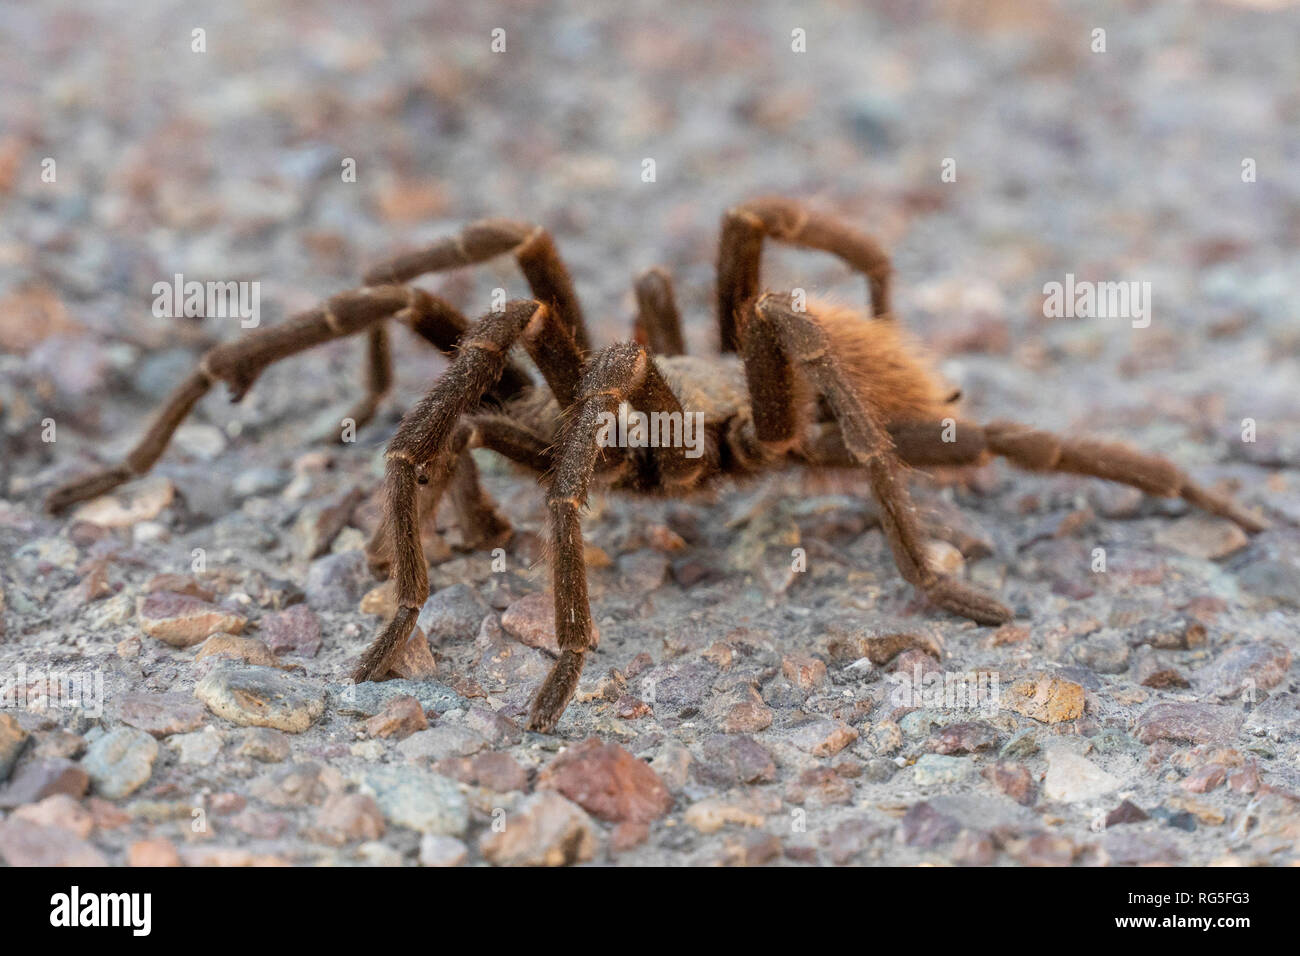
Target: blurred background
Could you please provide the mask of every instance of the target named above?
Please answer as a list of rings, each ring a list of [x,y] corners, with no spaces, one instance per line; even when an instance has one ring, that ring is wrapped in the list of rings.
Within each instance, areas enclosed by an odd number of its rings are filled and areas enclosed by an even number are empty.
[[[483,860],[484,810],[430,850],[388,799],[442,814],[428,768],[436,752],[510,758],[482,785],[512,793],[564,743],[593,733],[622,742],[698,814],[623,836],[639,862],[820,862],[1280,863],[1296,856],[1300,754],[1293,661],[1300,648],[1300,3],[933,0],[823,3],[367,2],[4,0],[0,31],[0,670],[97,668],[109,707],[99,726],[37,724],[24,775],[52,754],[100,753],[135,694],[196,726],[194,683],[222,660],[142,634],[148,606],[202,593],[196,620],[237,608],[258,637],[238,652],[261,664],[283,649],[302,699],[338,686],[392,605],[360,551],[377,514],[384,445],[401,415],[447,366],[443,357],[396,328],[397,383],[379,418],[348,447],[328,441],[363,388],[364,341],[337,341],[271,367],[239,406],[214,388],[180,430],[153,474],[67,518],[43,515],[40,497],[54,482],[121,458],[206,347],[246,334],[238,318],[155,318],[155,282],[257,281],[264,327],[356,285],[368,265],[492,215],[537,221],[556,235],[599,345],[630,334],[635,273],[658,264],[673,272],[693,352],[715,348],[714,265],[719,219],[726,206],[764,192],[795,196],[876,235],[893,254],[900,320],[926,341],[978,420],[1004,417],[1131,442],[1169,458],[1275,522],[1257,537],[1134,490],[1077,477],[1016,474],[1004,463],[911,486],[944,568],[998,594],[1018,615],[1015,625],[987,635],[926,605],[897,574],[860,473],[778,473],[689,502],[593,496],[584,524],[592,601],[602,637],[558,738],[509,736],[551,663],[540,643],[551,623],[541,543],[548,515],[534,481],[483,453],[483,479],[518,530],[504,574],[482,552],[435,563],[411,672],[436,676],[437,722],[418,749],[358,737],[357,712],[331,699],[322,720],[252,759],[244,728],[174,734],[164,758],[147,734],[115,766],[147,808],[96,830],[95,844],[114,861],[167,854],[173,838],[186,862]],[[898,668],[970,672],[1017,677],[1045,665],[1088,711],[1050,727],[1019,707],[960,726],[898,709],[862,635],[883,635]],[[356,783],[381,765],[386,838],[320,842],[310,782],[304,761]],[[1045,316],[1044,285],[1078,281],[1150,283],[1151,320]],[[768,246],[765,283],[862,304],[864,284],[828,256]],[[420,280],[477,316],[495,287],[528,293],[512,261]],[[63,862],[97,848],[26,837],[16,810],[0,826],[0,858]],[[1123,781],[1125,804],[1098,818],[1097,775]],[[230,818],[195,836],[188,793]],[[814,808],[807,834],[792,834],[787,804]],[[974,769],[1017,746],[1007,778]],[[510,831],[563,834],[565,859],[576,845],[566,823]],[[734,784],[759,803],[717,804]],[[236,723],[262,723],[255,693]],[[1048,737],[1091,756],[1048,753]],[[448,757],[437,772],[470,773]]]
[[[1269,463],[1300,461],[1296,312],[1300,223],[1300,8],[1283,2],[1094,3],[1076,2],[690,3],[574,3],[336,2],[153,3],[11,0],[0,11],[0,393],[10,449],[2,465],[11,493],[23,494],[55,457],[33,423],[52,413],[61,424],[60,451],[116,453],[138,434],[142,415],[182,377],[205,345],[241,334],[236,319],[157,319],[150,313],[155,281],[259,280],[264,325],[356,284],[366,264],[490,214],[532,219],[554,231],[600,342],[628,334],[633,274],[658,263],[673,270],[694,351],[714,348],[713,264],[719,215],[729,203],[766,191],[799,196],[878,235],[895,254],[898,311],[935,348],[980,415],[1018,414],[1057,428],[1081,424],[1195,455],[1209,437],[1224,437],[1230,456]],[[195,416],[247,441],[281,425],[297,436],[304,410],[327,426],[359,388],[361,342],[335,343],[271,370],[240,407],[213,392]],[[1044,319],[1043,284],[1065,277],[1152,282],[1153,324],[1139,331],[1120,319]],[[766,280],[861,302],[862,286],[829,257],[772,249]],[[476,315],[495,286],[526,290],[508,261],[430,281]],[[385,419],[391,423],[443,366],[443,359],[398,334],[399,384]],[[1237,439],[1243,416],[1262,423],[1254,447]],[[641,181],[644,159],[655,160],[655,183]],[[944,160],[955,161],[956,181],[940,181]],[[355,159],[356,182],[343,182],[342,163]],[[55,182],[42,181],[43,160],[55,160]],[[1243,160],[1255,161],[1256,182],[1243,182]],[[496,29],[504,30],[505,52],[491,51]]]

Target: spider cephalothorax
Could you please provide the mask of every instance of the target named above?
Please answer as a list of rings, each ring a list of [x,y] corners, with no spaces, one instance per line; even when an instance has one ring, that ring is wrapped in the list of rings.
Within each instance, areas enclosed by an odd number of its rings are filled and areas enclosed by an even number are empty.
[[[454,358],[449,368],[404,419],[388,447],[384,520],[369,547],[372,566],[394,575],[398,610],[364,654],[353,676],[359,681],[385,676],[394,654],[410,634],[430,589],[420,526],[448,496],[468,545],[489,547],[509,537],[511,527],[482,489],[470,450],[486,447],[545,476],[559,658],[533,700],[530,727],[551,731],[575,690],[593,637],[580,517],[592,481],[640,492],[684,494],[723,474],[746,474],[789,461],[863,469],[879,506],[882,526],[901,575],[937,606],[982,624],[1001,624],[1012,615],[997,599],[931,566],[903,476],[903,466],[970,466],[998,455],[1025,469],[1076,473],[1127,483],[1153,495],[1176,496],[1256,532],[1266,524],[1163,459],[1115,443],[1063,437],[1005,421],[982,425],[961,419],[955,399],[889,311],[890,263],[874,240],[788,199],[758,199],[731,210],[723,218],[718,267],[718,316],[722,355],[708,360],[683,355],[680,321],[667,273],[653,269],[637,280],[637,340],[592,351],[571,279],[546,231],[504,219],[475,223],[456,236],[370,270],[365,288],[333,297],[321,307],[208,352],[123,464],[62,486],[48,497],[52,511],[108,490],[153,466],[180,421],[213,383],[224,380],[237,401],[267,364],[316,344],[365,330],[369,334],[368,393],[352,416],[360,425],[369,419],[392,381],[385,320],[395,317]],[[760,294],[760,256],[766,236],[834,253],[868,277],[871,314],[787,294]],[[407,283],[421,274],[475,263],[512,251],[530,286],[534,299],[513,301],[470,325],[451,305]],[[668,441],[626,441],[629,409],[667,429]],[[516,344],[527,352],[543,379],[538,384],[509,358]],[[608,440],[616,420],[623,440]]]

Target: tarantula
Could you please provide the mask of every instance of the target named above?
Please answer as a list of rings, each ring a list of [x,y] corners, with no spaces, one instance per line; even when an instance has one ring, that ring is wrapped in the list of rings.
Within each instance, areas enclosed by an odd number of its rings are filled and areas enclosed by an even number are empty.
[[[733,208],[723,216],[717,271],[717,311],[722,355],[709,359],[686,357],[671,281],[664,270],[652,269],[637,280],[636,341],[592,351],[573,284],[548,232],[531,224],[495,219],[473,223],[459,234],[377,266],[365,276],[365,288],[336,295],[317,308],[207,352],[196,371],[172,395],[123,464],[58,487],[47,500],[51,511],[104,492],[152,467],[177,426],[211,385],[223,380],[237,402],[270,363],[328,340],[368,331],[368,392],[352,415],[360,425],[371,417],[392,380],[385,319],[397,319],[453,358],[449,368],[402,421],[387,450],[384,518],[368,548],[373,566],[394,576],[398,609],[364,653],[353,676],[358,681],[382,678],[415,625],[430,586],[419,530],[447,493],[469,546],[492,546],[508,538],[511,526],[482,489],[470,449],[488,448],[545,476],[558,657],[532,702],[529,727],[552,731],[576,688],[586,655],[594,646],[580,517],[592,482],[644,493],[682,495],[724,474],[747,474],[787,462],[863,468],[879,507],[881,523],[901,576],[939,607],[984,625],[1001,625],[1012,613],[995,598],[930,566],[902,466],[971,466],[1000,455],[1023,469],[1077,473],[1127,483],[1153,495],[1178,497],[1256,533],[1267,525],[1224,496],[1198,485],[1172,463],[1116,443],[1060,436],[1006,421],[982,425],[956,418],[959,395],[944,385],[890,311],[891,262],[876,241],[833,218],[782,198],[763,198]],[[761,290],[759,262],[766,237],[835,254],[867,278],[871,313]],[[477,263],[512,251],[534,298],[510,302],[471,325],[451,305],[408,283],[419,275]],[[656,447],[609,447],[597,438],[604,421],[622,407],[645,413],[703,413],[703,454],[693,455],[679,443]],[[509,354],[521,344],[545,381],[538,384]]]

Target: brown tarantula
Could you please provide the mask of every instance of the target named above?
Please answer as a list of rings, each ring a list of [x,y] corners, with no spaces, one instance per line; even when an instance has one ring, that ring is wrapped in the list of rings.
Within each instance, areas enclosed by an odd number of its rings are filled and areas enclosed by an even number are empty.
[[[956,416],[957,394],[945,387],[890,313],[890,261],[873,239],[791,200],[766,197],[729,210],[722,219],[717,288],[721,356],[711,359],[686,357],[670,279],[661,269],[645,273],[637,283],[637,340],[592,351],[573,285],[550,236],[542,228],[507,220],[484,220],[419,252],[402,255],[368,272],[364,288],[334,296],[318,308],[211,350],[172,396],[124,464],[58,487],[47,500],[52,511],[106,491],[150,468],[195,402],[218,380],[239,400],[268,364],[322,342],[366,330],[369,336],[368,392],[353,414],[359,425],[371,417],[392,380],[385,320],[395,318],[453,357],[450,367],[402,421],[387,450],[385,514],[370,546],[372,564],[394,573],[398,610],[365,652],[353,676],[359,681],[381,678],[411,632],[428,594],[428,572],[420,538],[421,515],[429,519],[446,491],[470,546],[492,546],[508,538],[511,528],[482,489],[469,449],[486,447],[545,476],[559,658],[533,700],[529,727],[551,731],[574,692],[593,637],[580,518],[591,481],[648,493],[681,495],[721,475],[750,473],[795,459],[809,465],[864,467],[900,574],[935,605],[984,625],[1002,624],[1012,616],[1001,602],[929,565],[901,466],[974,466],[996,454],[1027,470],[1078,473],[1130,484],[1149,494],[1181,497],[1254,533],[1266,525],[1227,498],[1198,485],[1169,461],[1114,443],[1058,436],[1010,422],[943,424]],[[835,254],[868,278],[871,316],[787,294],[760,293],[760,253],[766,236]],[[533,300],[510,302],[471,325],[451,305],[408,283],[421,274],[477,263],[512,251],[532,290]],[[611,448],[599,437],[610,416],[629,407],[643,414],[701,413],[705,429],[701,455],[677,442],[657,447]],[[545,381],[542,387],[509,358],[513,345],[522,344]]]

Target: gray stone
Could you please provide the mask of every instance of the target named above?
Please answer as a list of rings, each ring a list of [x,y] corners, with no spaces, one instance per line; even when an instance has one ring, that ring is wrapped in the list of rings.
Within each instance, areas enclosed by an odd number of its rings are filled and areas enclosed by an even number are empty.
[[[79,798],[88,790],[89,776],[81,766],[66,758],[56,758],[34,760],[21,767],[0,791],[0,809],[10,809],[24,804],[36,802],[54,794],[66,794]]]
[[[522,741],[523,731],[520,725],[508,717],[481,704],[476,703],[471,705],[464,719],[465,726],[479,734],[494,745],[513,745]]]
[[[81,764],[89,776],[97,793],[109,799],[118,799],[128,796],[149,780],[159,751],[158,744],[152,735],[141,730],[125,727],[116,729],[92,741]]]
[[[370,717],[380,712],[390,699],[406,695],[415,697],[426,712],[430,711],[441,713],[455,709],[466,709],[469,702],[450,688],[434,679],[414,680],[400,678],[385,681],[332,685],[328,688],[330,710],[346,716]]]
[[[900,837],[907,845],[925,848],[932,848],[954,840],[962,828],[960,823],[934,808],[930,802],[923,801],[910,807],[903,818],[900,829]]]
[[[83,867],[106,867],[108,862],[104,855],[91,844],[74,833],[61,827],[45,825],[21,819],[0,820],[0,858],[11,867],[49,867],[60,866]]]
[[[1229,743],[1236,740],[1243,722],[1243,715],[1234,709],[1219,705],[1192,703],[1159,703],[1147,709],[1138,721],[1137,738],[1146,745],[1160,739],[1183,743]]]
[[[1134,645],[1145,645],[1164,650],[1180,650],[1201,647],[1206,643],[1206,629],[1200,622],[1181,616],[1164,616],[1153,618],[1145,618],[1139,621],[1128,630],[1129,642]]]
[[[904,735],[910,738],[928,736],[932,730],[939,722],[934,713],[923,709],[918,709],[905,714],[897,723],[898,727]]]
[[[421,837],[419,852],[420,865],[430,867],[456,867],[464,864],[468,858],[468,847],[460,840],[454,837],[432,834],[426,834]]]
[[[1046,798],[1070,803],[1095,800],[1118,789],[1123,784],[1121,780],[1085,758],[1065,749],[1053,748],[1047,752],[1048,768],[1044,783],[1044,794]]]
[[[1143,750],[1142,745],[1131,736],[1116,729],[1108,728],[1089,738],[1094,750],[1099,754],[1128,753],[1135,753]]]
[[[255,727],[246,731],[238,751],[240,755],[268,763],[280,763],[289,756],[290,750],[289,737],[282,732],[271,728]]]
[[[273,770],[255,780],[250,787],[250,793],[263,802],[279,807],[297,807],[319,804],[331,794],[341,791],[345,783],[338,772],[315,761],[304,761]]]
[[[447,640],[462,640],[467,643],[478,634],[482,619],[493,610],[479,595],[475,589],[463,583],[458,583],[432,593],[422,607],[417,620],[417,625],[425,634],[430,644],[436,646]]]
[[[817,718],[798,725],[790,731],[790,742],[795,746],[816,756],[833,756],[858,737],[858,731],[843,721],[825,718]]]
[[[354,508],[365,498],[360,488],[352,486],[323,497],[314,497],[305,504],[298,515],[293,528],[294,552],[300,560],[310,560],[323,555],[346,525]]]
[[[972,774],[974,767],[973,762],[965,758],[935,754],[925,754],[918,759],[913,767],[915,784],[921,786],[948,785],[962,781]]]
[[[321,842],[339,846],[353,841],[376,840],[384,834],[384,823],[382,814],[372,797],[362,794],[336,794],[328,797],[316,815],[313,832]]]
[[[1001,758],[1026,758],[1039,752],[1038,733],[1033,727],[1019,732],[1012,737],[999,753]]]
[[[309,567],[304,589],[309,604],[315,609],[325,611],[356,611],[362,597],[375,583],[367,564],[364,553],[358,549],[322,556],[312,562]]]
[[[667,557],[658,551],[643,549],[618,556],[617,569],[620,586],[628,590],[646,593],[652,592],[661,586],[668,572],[669,561]]]
[[[961,755],[996,749],[998,735],[994,728],[982,721],[962,721],[943,726],[923,744],[926,750],[935,753],[949,755]]]
[[[319,620],[313,611],[304,604],[295,604],[284,610],[265,615],[259,623],[261,638],[275,654],[291,654],[306,657],[315,657],[322,643]]]
[[[1300,737],[1300,698],[1293,694],[1278,692],[1273,694],[1250,710],[1245,719],[1245,731],[1255,736],[1270,736],[1276,741],[1294,737]]]
[[[178,750],[181,765],[208,766],[214,762],[219,754],[224,742],[221,734],[215,727],[209,726],[201,731],[176,735],[170,738],[168,744]]]
[[[1159,864],[1177,864],[1181,859],[1181,853],[1176,842],[1171,838],[1160,833],[1140,830],[1133,826],[1107,830],[1102,839],[1102,846],[1110,863],[1123,866]]]
[[[271,467],[253,467],[240,472],[231,483],[231,491],[237,499],[270,494],[276,492],[289,482],[290,476],[285,470]]]
[[[705,739],[702,745],[700,758],[693,765],[696,778],[704,783],[722,787],[771,782],[776,779],[776,767],[771,754],[747,734],[715,734]]]
[[[1292,662],[1292,654],[1286,646],[1276,641],[1258,640],[1228,648],[1209,665],[1193,675],[1198,688],[1220,699],[1239,696],[1253,704],[1257,692],[1273,689],[1284,680]]]
[[[1021,804],[1002,797],[977,794],[943,794],[932,798],[928,801],[935,810],[956,821],[962,826],[974,830],[998,830],[1015,831],[1038,825],[1038,816]]]
[[[449,778],[414,766],[381,766],[365,771],[361,784],[363,791],[373,796],[389,823],[421,832],[463,837],[468,827],[468,805],[456,782]]]
[[[324,712],[325,698],[323,690],[313,682],[286,674],[276,669],[239,664],[221,664],[210,673],[195,687],[195,696],[202,700],[214,714],[241,725],[270,727],[293,733],[302,733]]]
[[[864,768],[863,776],[866,781],[872,783],[885,783],[894,777],[898,769],[894,761],[884,757],[875,757],[867,762]]]
[[[1237,580],[1241,590],[1261,603],[1275,603],[1293,608],[1300,608],[1300,566],[1286,561],[1267,559],[1251,563],[1237,573]]]
[[[195,730],[203,724],[206,715],[203,705],[188,694],[173,692],[161,694],[152,694],[144,692],[131,692],[123,696],[118,708],[118,717],[125,723],[159,738]]]
[[[1227,556],[1245,547],[1249,540],[1244,531],[1236,524],[1229,520],[1197,512],[1178,519],[1160,528],[1156,533],[1156,542],[1162,546],[1191,557],[1206,560],[1216,560]]]
[[[718,673],[718,667],[696,656],[669,661],[652,668],[643,675],[639,682],[642,696],[646,696],[646,688],[652,689],[655,708],[666,707],[669,713],[691,706],[700,707],[705,703],[705,699]]]
[[[397,744],[397,750],[406,760],[425,760],[434,762],[455,756],[469,756],[483,749],[488,744],[485,739],[468,728],[447,724],[441,724],[412,734]]]
[[[1104,633],[1087,638],[1074,645],[1071,652],[1076,661],[1098,673],[1105,674],[1123,674],[1128,668],[1131,651],[1126,641],[1115,633]]]

